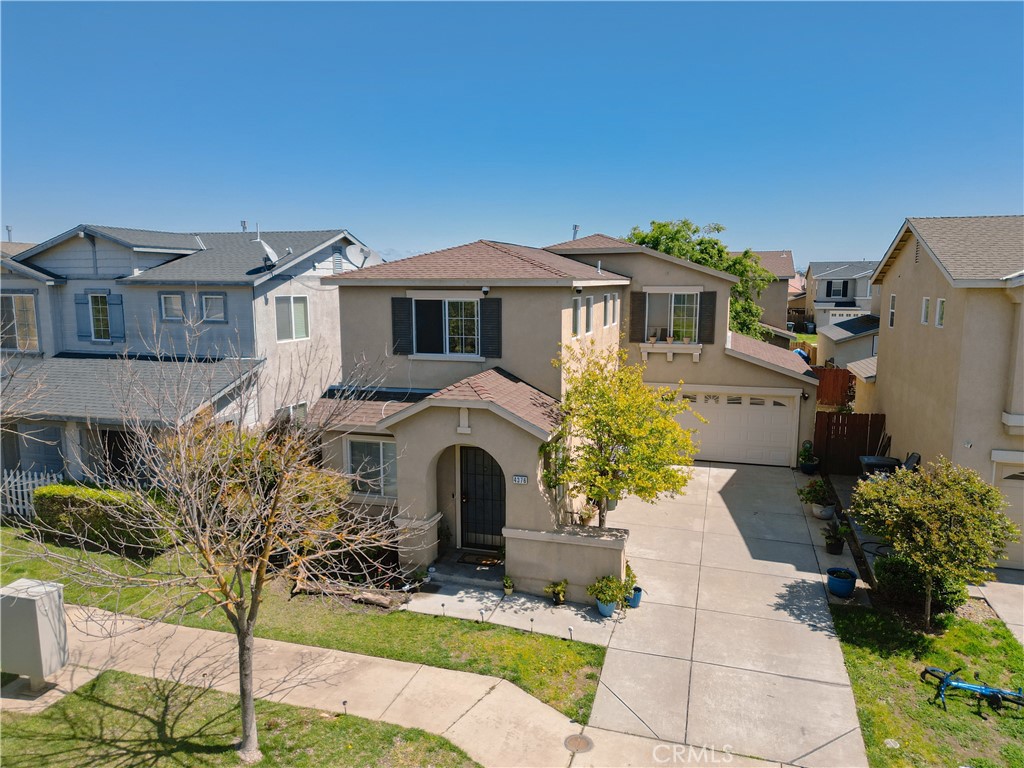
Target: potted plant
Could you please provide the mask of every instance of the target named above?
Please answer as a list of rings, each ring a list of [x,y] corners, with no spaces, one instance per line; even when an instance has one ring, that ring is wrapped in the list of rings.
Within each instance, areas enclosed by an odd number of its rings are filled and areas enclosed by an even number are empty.
[[[666,338],[667,343],[671,344],[674,343],[674,337],[670,335]]]
[[[682,339],[682,343],[685,344],[690,344],[691,342],[691,337],[687,336],[683,336]]]
[[[798,455],[798,460],[801,471],[805,474],[812,475],[818,471],[819,463],[819,458],[814,455],[813,444],[810,440],[805,440],[802,445]]]
[[[608,575],[598,579],[587,588],[587,593],[595,598],[599,613],[606,618],[613,615],[617,603],[625,600],[627,596],[625,590],[626,582],[616,576]]]
[[[511,577],[506,574],[503,578],[503,589],[505,595],[509,595],[513,594],[514,588],[514,583]]]
[[[819,519],[827,520],[833,517],[835,508],[827,486],[821,478],[814,478],[805,486],[797,490],[797,494],[803,503],[810,506],[812,515]]]
[[[655,334],[650,334],[648,338],[648,342],[652,344],[656,343],[657,341],[657,335]]]
[[[846,568],[837,567],[827,569],[827,573],[828,577],[827,584],[829,592],[837,597],[844,598],[848,598],[853,594],[856,584],[856,573]]]
[[[643,591],[641,587],[636,584],[636,575],[627,560],[626,569],[625,590],[626,596],[626,603],[631,608],[638,608],[641,601]]]
[[[551,595],[553,602],[557,605],[563,604],[565,600],[567,585],[567,580],[563,578],[563,580],[551,583],[543,589],[545,593]]]
[[[593,504],[589,502],[582,507],[577,514],[581,525],[589,525],[593,519],[598,515],[598,508]]]
[[[834,555],[841,555],[843,551],[846,538],[853,531],[846,523],[841,524],[837,519],[831,519],[822,529],[825,542],[826,553]]]

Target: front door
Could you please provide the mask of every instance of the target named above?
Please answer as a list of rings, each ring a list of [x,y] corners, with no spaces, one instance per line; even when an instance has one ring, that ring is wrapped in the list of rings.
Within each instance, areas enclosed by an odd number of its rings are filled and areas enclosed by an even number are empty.
[[[505,523],[505,482],[503,473],[497,462],[484,450],[468,446],[460,446],[461,546],[469,548],[496,550],[504,546],[504,540],[501,533]]]

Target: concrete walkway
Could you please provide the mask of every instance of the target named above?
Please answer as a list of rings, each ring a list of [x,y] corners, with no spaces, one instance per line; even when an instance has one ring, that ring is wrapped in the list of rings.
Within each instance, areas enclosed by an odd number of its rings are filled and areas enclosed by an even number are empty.
[[[795,765],[852,768],[867,764],[852,691],[828,608],[825,569],[839,564],[854,568],[852,557],[825,554],[819,522],[804,514],[794,490],[807,479],[787,469],[719,464],[699,464],[685,495],[649,505],[631,500],[621,502],[611,524],[631,529],[626,552],[645,592],[642,605],[614,627],[590,723],[598,728],[744,754]]]

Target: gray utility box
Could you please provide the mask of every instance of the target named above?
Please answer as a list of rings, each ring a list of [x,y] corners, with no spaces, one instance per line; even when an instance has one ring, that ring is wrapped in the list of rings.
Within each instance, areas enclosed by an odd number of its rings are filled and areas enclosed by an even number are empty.
[[[63,600],[63,584],[30,579],[19,579],[0,590],[0,667],[3,671],[29,677],[31,689],[37,690],[45,685],[45,679],[59,672],[68,663],[68,642]]]

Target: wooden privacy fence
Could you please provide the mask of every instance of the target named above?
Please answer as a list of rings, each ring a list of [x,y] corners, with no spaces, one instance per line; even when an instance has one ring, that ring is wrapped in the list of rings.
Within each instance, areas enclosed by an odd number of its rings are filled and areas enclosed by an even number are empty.
[[[853,401],[855,382],[855,376],[845,368],[826,368],[812,365],[812,369],[819,379],[817,391],[817,403],[821,405],[840,406],[846,405]]]
[[[4,518],[13,517],[22,520],[30,520],[34,518],[34,510],[32,500],[35,489],[39,487],[62,482],[63,478],[61,473],[29,472],[18,470],[2,470],[2,486],[0,486],[0,511]]]
[[[800,349],[806,353],[810,359],[810,365],[814,366],[817,359],[817,346],[803,341],[791,342],[791,349]]]
[[[874,455],[885,427],[885,414],[838,413],[817,412],[815,423],[814,450],[821,462],[821,471],[833,474],[859,475],[861,471],[859,457],[863,455]]]

